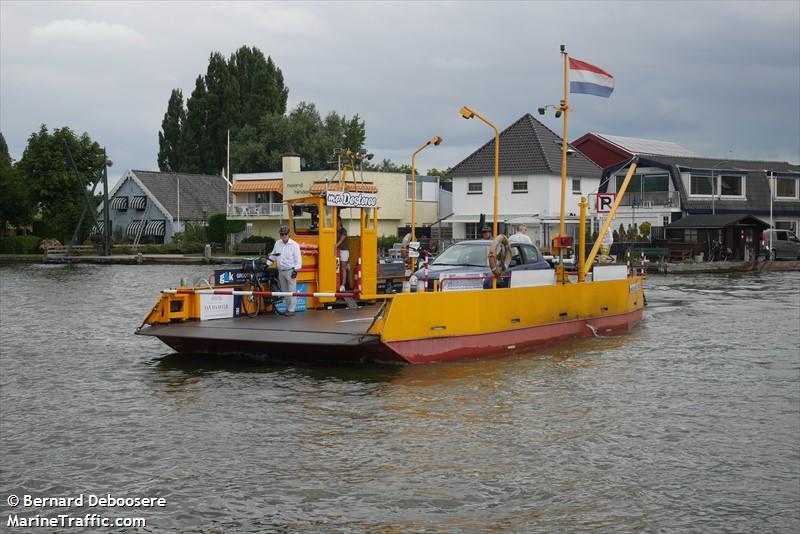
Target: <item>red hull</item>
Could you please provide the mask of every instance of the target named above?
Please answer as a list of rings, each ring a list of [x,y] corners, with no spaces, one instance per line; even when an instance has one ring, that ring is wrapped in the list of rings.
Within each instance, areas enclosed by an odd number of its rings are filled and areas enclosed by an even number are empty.
[[[593,330],[602,333],[627,331],[634,327],[642,320],[644,310],[640,308],[626,314],[555,323],[528,328],[491,333],[441,338],[433,338],[391,342],[384,343],[404,360],[412,364],[506,355],[520,352],[552,340],[571,337],[579,338],[593,336]]]

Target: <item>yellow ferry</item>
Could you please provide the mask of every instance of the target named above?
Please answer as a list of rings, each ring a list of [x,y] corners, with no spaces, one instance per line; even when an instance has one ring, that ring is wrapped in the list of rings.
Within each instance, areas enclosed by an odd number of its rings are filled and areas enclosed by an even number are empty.
[[[291,238],[300,244],[303,266],[297,277],[298,291],[290,295],[304,299],[305,310],[290,317],[274,313],[287,293],[261,286],[255,273],[232,270],[217,272],[213,284],[164,290],[136,334],[155,336],[178,352],[243,353],[287,361],[356,362],[361,361],[419,363],[513,354],[554,339],[627,331],[641,322],[645,303],[643,277],[624,265],[594,265],[594,260],[636,168],[636,157],[631,163],[610,212],[588,257],[584,255],[587,199],[580,199],[580,245],[576,272],[568,273],[562,260],[554,268],[531,275],[512,271],[508,287],[498,287],[497,279],[505,274],[510,260],[506,236],[498,235],[497,207],[499,136],[495,127],[494,239],[487,255],[492,274],[492,288],[434,282],[433,289],[391,294],[378,293],[378,211],[374,184],[348,179],[346,169],[338,182],[320,182],[313,184],[307,197],[287,199]],[[360,210],[359,236],[350,238],[350,262],[353,274],[353,291],[341,291],[341,272],[346,272],[335,251],[337,221],[341,209]],[[564,214],[567,150],[567,55],[564,51],[565,96],[556,110],[564,115],[560,233],[552,239],[551,249],[560,259],[573,242],[566,234]],[[493,124],[466,106],[460,112],[466,118],[477,117],[494,128]],[[437,136],[420,148],[442,142]],[[409,254],[415,257],[413,234]],[[412,194],[412,234],[414,226]]]

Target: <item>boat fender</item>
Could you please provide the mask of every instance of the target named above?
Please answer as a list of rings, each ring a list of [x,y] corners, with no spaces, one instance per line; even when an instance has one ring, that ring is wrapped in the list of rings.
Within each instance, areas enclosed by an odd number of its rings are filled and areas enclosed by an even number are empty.
[[[502,233],[493,239],[488,254],[489,266],[492,272],[496,276],[501,276],[507,269],[511,261],[511,250],[507,238]]]

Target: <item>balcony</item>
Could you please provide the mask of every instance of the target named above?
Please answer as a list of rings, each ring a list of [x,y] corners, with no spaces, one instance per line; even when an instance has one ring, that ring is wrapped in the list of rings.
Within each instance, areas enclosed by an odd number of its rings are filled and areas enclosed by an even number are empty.
[[[621,201],[620,206],[630,207],[634,207],[638,209],[657,208],[661,209],[666,208],[678,208],[680,205],[680,196],[678,191],[658,191],[654,192],[627,192]]]
[[[238,203],[227,205],[227,216],[230,218],[242,218],[263,217],[282,216],[283,212],[283,203]]]

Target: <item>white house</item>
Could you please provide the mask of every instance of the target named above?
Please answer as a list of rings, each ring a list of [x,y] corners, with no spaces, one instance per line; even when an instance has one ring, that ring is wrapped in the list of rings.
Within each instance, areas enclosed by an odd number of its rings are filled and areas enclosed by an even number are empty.
[[[513,233],[519,224],[527,224],[532,239],[537,245],[547,248],[551,237],[557,234],[560,216],[562,139],[530,114],[526,114],[500,134],[499,184],[498,193],[498,222],[506,224],[506,232]],[[479,237],[479,216],[485,213],[487,222],[491,224],[493,211],[494,177],[494,137],[451,169],[449,174],[453,182],[452,202],[454,215],[444,222],[452,224],[453,239],[466,239]],[[602,169],[578,151],[570,149],[568,157],[565,209],[568,234],[578,238],[579,198],[597,192]]]

